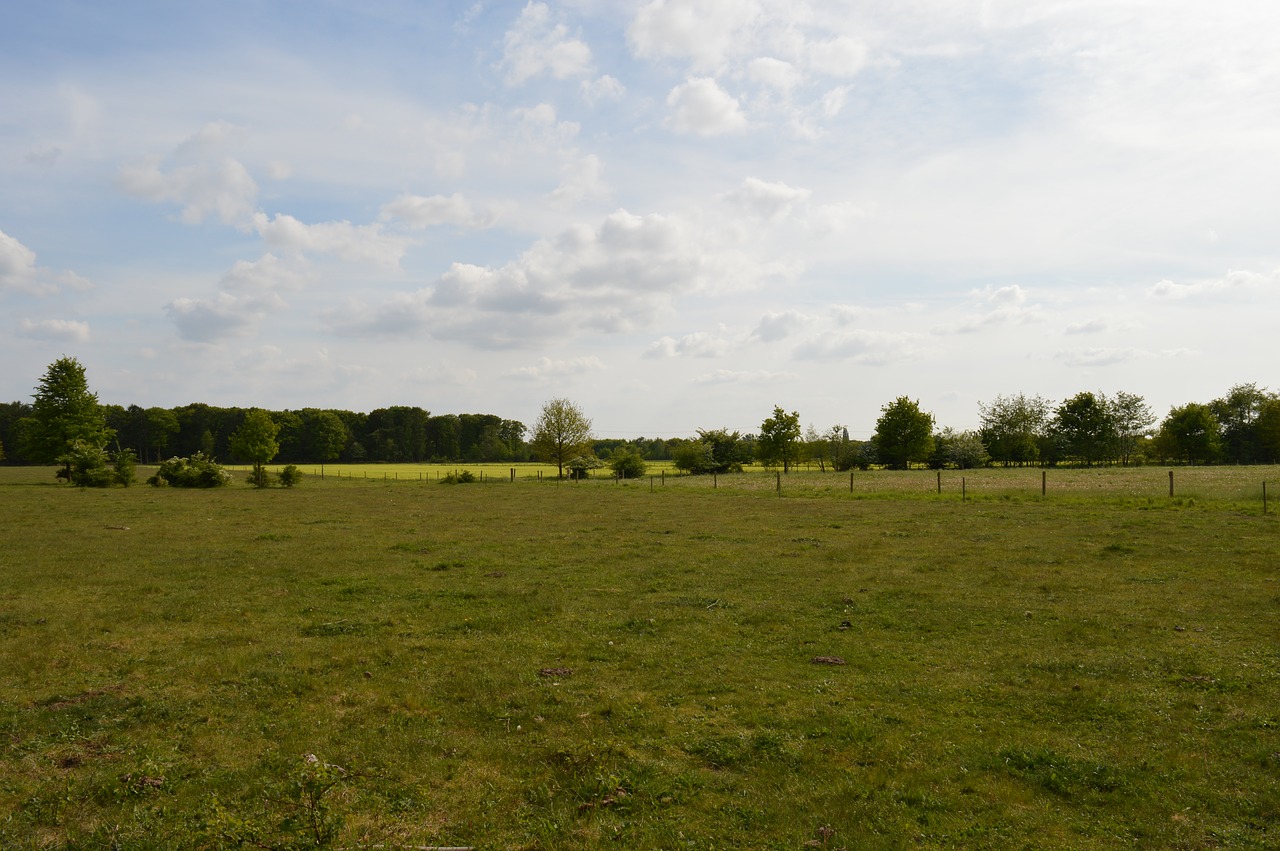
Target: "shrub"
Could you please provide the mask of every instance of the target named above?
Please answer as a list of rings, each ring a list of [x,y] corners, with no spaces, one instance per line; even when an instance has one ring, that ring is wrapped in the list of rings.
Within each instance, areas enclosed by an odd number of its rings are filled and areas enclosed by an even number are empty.
[[[262,466],[255,466],[246,479],[246,483],[256,488],[265,488],[274,483],[275,477]]]
[[[113,478],[116,483],[126,487],[130,486],[136,479],[136,458],[133,449],[120,449],[112,457],[114,471]]]
[[[222,486],[231,481],[232,476],[210,457],[201,452],[196,452],[189,458],[175,457],[162,462],[156,474],[147,481],[153,486],[164,486],[206,488]]]
[[[620,447],[613,455],[608,464],[616,476],[625,479],[643,477],[647,469],[647,465],[642,456],[633,449],[626,447]]]
[[[466,484],[476,482],[476,477],[469,470],[464,470],[460,472],[454,471],[445,476],[441,481],[442,484]]]
[[[67,478],[70,483],[80,487],[110,487],[114,481],[113,473],[107,466],[108,455],[103,448],[87,441],[76,439],[71,442],[67,452],[57,457],[57,462],[64,465]]]
[[[283,468],[279,474],[279,483],[286,488],[290,488],[301,482],[302,477],[301,473],[296,465],[290,464]]]

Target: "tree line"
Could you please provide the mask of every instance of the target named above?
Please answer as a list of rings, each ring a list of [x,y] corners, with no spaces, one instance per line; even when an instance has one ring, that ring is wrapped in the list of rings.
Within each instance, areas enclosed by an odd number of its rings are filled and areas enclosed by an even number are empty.
[[[641,475],[645,462],[670,460],[689,473],[724,473],[757,462],[787,471],[800,464],[826,469],[936,467],[1094,465],[1152,463],[1280,463],[1280,396],[1254,384],[1235,384],[1219,399],[1173,407],[1161,421],[1140,395],[1083,391],[1059,403],[1020,393],[979,404],[980,427],[969,432],[937,427],[933,415],[905,395],[883,405],[871,440],[852,440],[846,425],[802,428],[799,413],[776,406],[756,433],[701,428],[692,438],[595,440],[583,410],[565,398],[548,401],[531,433],[522,422],[490,414],[433,414],[417,406],[395,406],[362,413],[338,409],[260,410],[195,403],[174,408],[104,405],[89,390],[82,364],[65,356],[49,366],[30,402],[0,403],[0,461],[12,464],[60,464],[76,440],[90,453],[126,453],[147,463],[199,454],[212,460],[248,462],[243,435],[269,421],[275,450],[270,460],[280,464],[546,461],[579,476],[608,465],[617,475]]]

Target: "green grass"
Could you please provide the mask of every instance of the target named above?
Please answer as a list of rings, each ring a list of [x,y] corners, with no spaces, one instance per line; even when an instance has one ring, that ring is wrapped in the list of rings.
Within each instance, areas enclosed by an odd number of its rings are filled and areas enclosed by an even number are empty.
[[[941,496],[933,472],[854,474],[791,474],[778,498],[774,476],[669,477],[662,483],[516,481],[452,486],[408,480],[309,478],[296,490],[77,490],[53,484],[50,470],[0,469],[0,846],[19,848],[231,847],[246,835],[272,848],[322,827],[335,846],[466,845],[478,848],[801,848],[812,839],[833,848],[1069,847],[1275,847],[1280,818],[1280,520],[1261,513],[1260,485],[1276,468],[1178,469],[1173,500],[1165,469],[1052,472],[1042,499],[1039,470],[978,472],[944,474]],[[327,762],[347,772],[314,775]]]

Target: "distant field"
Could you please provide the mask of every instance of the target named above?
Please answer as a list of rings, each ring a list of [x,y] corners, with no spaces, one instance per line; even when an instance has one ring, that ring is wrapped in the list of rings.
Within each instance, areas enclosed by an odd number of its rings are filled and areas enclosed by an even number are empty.
[[[1047,471],[1033,469],[943,472],[886,473],[831,474],[783,475],[781,497],[773,473],[570,483],[486,465],[486,485],[437,485],[423,468],[378,465],[308,478],[295,490],[69,489],[43,469],[0,469],[0,848],[467,847],[490,849],[699,848],[1181,848],[1280,847],[1280,517],[1262,512],[1261,483],[1280,481],[1278,468],[1177,468],[1171,499],[1167,468]]]

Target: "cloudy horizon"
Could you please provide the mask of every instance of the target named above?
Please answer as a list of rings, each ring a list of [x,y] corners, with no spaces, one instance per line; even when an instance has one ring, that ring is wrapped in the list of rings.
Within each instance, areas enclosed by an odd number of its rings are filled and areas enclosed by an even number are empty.
[[[980,403],[1021,392],[1060,401],[1083,390],[1141,394],[1161,418],[1172,405],[1215,399],[1240,382],[1275,387],[1273,328],[1280,313],[1280,57],[1269,43],[1280,7],[1238,0],[1217,4],[1115,0],[836,2],[797,0],[276,3],[86,6],[54,0],[13,10],[0,37],[0,336],[2,401],[28,400],[48,364],[63,354],[79,358],[102,402],[171,407],[192,402],[275,409],[325,407],[364,411],[403,403],[442,413],[493,413],[531,423],[546,398],[569,397],[584,409],[601,437],[690,435],[700,427],[754,431],[777,404],[823,431],[836,423],[868,437],[882,405],[905,394],[947,427],[976,428]]]

